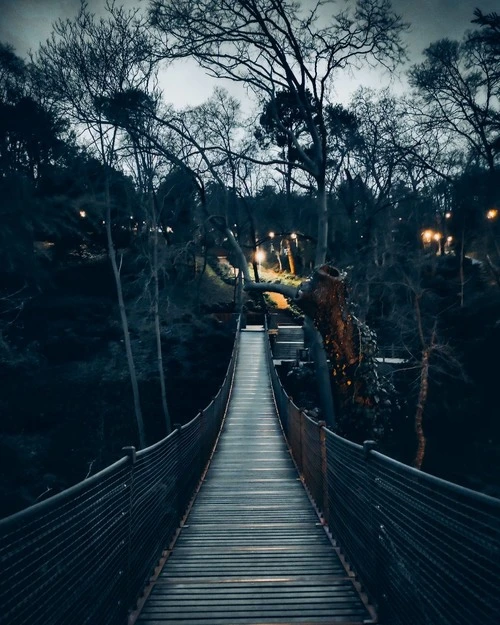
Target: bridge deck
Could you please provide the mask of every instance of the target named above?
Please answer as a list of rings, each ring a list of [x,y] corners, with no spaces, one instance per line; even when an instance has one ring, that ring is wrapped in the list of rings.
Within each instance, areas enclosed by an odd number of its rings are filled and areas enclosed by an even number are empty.
[[[145,625],[196,625],[362,623],[370,617],[323,530],[302,486],[288,452],[278,423],[266,361],[263,331],[243,331],[226,422],[209,470],[185,525],[136,622]]]

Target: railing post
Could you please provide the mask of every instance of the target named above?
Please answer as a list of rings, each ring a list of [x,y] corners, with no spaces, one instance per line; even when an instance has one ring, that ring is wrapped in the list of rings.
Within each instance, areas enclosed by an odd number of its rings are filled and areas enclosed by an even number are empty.
[[[126,608],[126,606],[131,597],[135,596],[137,589],[133,588],[132,581],[132,530],[133,502],[134,474],[136,459],[136,448],[133,446],[122,447],[122,450],[129,459],[130,464],[129,483],[128,515],[126,541],[126,570],[125,574],[126,576],[124,585],[126,594],[123,600]]]
[[[372,440],[368,440],[363,442],[363,449],[365,461],[369,458],[369,453],[377,447],[377,443]]]
[[[329,525],[329,508],[328,485],[328,465],[326,443],[326,425],[325,421],[318,422],[320,438],[321,469],[322,481],[322,499],[323,497],[322,506],[324,519],[327,525]]]
[[[379,525],[375,515],[376,505],[375,482],[373,472],[374,468],[370,461],[372,451],[376,449],[377,443],[372,440],[363,441],[363,452],[365,463],[364,467],[366,484],[365,491],[366,498],[368,502],[368,509],[366,512],[366,518],[369,525],[369,532],[371,544],[366,545],[366,549],[367,557],[372,557],[372,565],[371,570],[376,572],[377,580],[371,580],[371,589],[384,587],[383,583],[379,584],[384,574],[382,563],[380,556],[379,533]],[[380,607],[380,597],[378,596],[373,598]]]
[[[176,498],[175,496],[176,503],[177,521],[179,522],[182,517],[183,513],[183,507],[181,499],[182,488],[181,481],[182,471],[181,456],[182,452],[181,447],[181,423],[174,423],[174,430],[176,434],[176,443],[175,447],[176,453],[176,457],[175,461],[176,465]]]
[[[299,457],[300,451],[300,425],[294,417],[292,409],[292,398],[288,395],[287,400],[286,410],[287,416],[287,420],[289,424],[290,433],[290,437],[289,441],[296,464],[300,467]]]
[[[206,421],[204,411],[202,408],[199,412],[200,423],[200,427],[199,452],[199,458],[200,462],[199,471],[200,477],[202,473],[207,460],[206,456],[207,452],[206,453],[207,441],[205,440],[206,434]]]
[[[305,424],[304,413],[299,409],[299,438],[300,460],[300,467],[302,474],[304,471],[304,455],[305,437],[304,433],[305,429]]]

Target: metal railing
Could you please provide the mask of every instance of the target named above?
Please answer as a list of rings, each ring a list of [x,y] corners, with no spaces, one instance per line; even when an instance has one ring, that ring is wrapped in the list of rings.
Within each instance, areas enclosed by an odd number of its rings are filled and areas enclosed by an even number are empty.
[[[5,625],[125,625],[129,611],[147,584],[155,566],[172,539],[192,497],[209,459],[223,420],[232,383],[239,336],[238,326],[232,356],[224,382],[210,405],[190,422],[174,430],[169,436],[155,444],[136,453],[133,447],[128,449],[128,455],[97,474],[53,497],[0,521],[0,624]]]
[[[378,346],[377,352],[377,356],[382,360],[391,359],[397,359],[408,360],[411,356],[409,351],[403,347],[397,346],[392,344],[390,345],[386,345]]]
[[[390,625],[495,625],[500,622],[500,500],[482,494],[445,481],[402,464],[377,452],[369,442],[361,446],[340,437],[328,430],[323,422],[316,422],[298,409],[282,387],[273,364],[269,346],[268,359],[276,403],[283,429],[295,460],[306,485],[340,550],[373,604],[377,607],[380,622]]]

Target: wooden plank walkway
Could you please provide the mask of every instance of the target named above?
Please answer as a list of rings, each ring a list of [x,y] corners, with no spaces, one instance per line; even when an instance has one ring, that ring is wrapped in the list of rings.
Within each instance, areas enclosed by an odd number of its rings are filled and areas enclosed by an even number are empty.
[[[136,622],[145,625],[249,625],[337,623],[361,624],[370,617],[322,528],[299,479],[286,447],[277,418],[265,353],[264,331],[242,331],[234,383],[224,429],[207,475],[183,529]]]

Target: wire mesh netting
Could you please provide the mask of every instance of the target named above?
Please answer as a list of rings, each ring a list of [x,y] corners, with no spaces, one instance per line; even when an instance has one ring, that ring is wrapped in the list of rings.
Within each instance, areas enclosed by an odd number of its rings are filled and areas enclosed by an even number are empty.
[[[365,586],[371,588],[377,581],[378,574],[376,553],[374,549],[376,544],[373,536],[374,526],[372,518],[371,491],[371,484],[366,472],[366,464],[363,447],[341,438],[326,430],[327,473],[329,509],[328,513],[331,530],[342,550]]]
[[[308,487],[310,493],[320,510],[323,510],[323,484],[322,465],[321,442],[321,429],[316,421],[303,414],[302,459],[302,469],[305,481]]]
[[[377,592],[381,597],[381,613],[393,622],[400,624],[411,622],[462,625],[477,623],[493,625],[500,621],[500,501],[468,490],[407,467],[376,452],[371,452],[367,461],[373,475],[373,521],[376,527],[378,562]]]
[[[357,445],[336,435],[305,415],[290,401],[275,372],[271,376],[280,419],[296,462],[301,468],[304,480],[319,509],[323,511],[333,535],[371,600],[378,606],[379,618],[385,625],[497,625],[500,621],[500,500],[486,496],[423,473],[372,450],[370,445]]]
[[[5,625],[125,625],[129,611],[147,583],[164,550],[168,547],[204,470],[221,427],[233,377],[239,334],[237,330],[233,353],[223,385],[209,407],[184,426],[176,429],[166,438],[136,454],[134,448],[129,448],[130,454],[106,469],[50,499],[0,521],[0,622]]]
[[[102,472],[60,495],[2,521],[0,525],[0,582],[1,622],[7,624],[42,624],[51,623],[65,625],[74,621],[74,614],[81,614],[80,623],[112,624],[123,622],[128,607],[124,603],[126,587],[127,553],[123,546],[127,543],[129,498],[131,482],[131,465],[128,459],[124,458]]]
[[[131,497],[129,547],[130,567],[129,596],[137,596],[148,580],[151,570],[151,564],[168,544],[178,524],[181,513],[178,497],[178,487],[180,472],[178,459],[179,429],[155,445],[139,452],[134,466]]]
[[[293,453],[295,461],[301,473],[303,469],[302,456],[303,449],[302,442],[302,414],[298,407],[289,400],[287,408],[288,434],[289,443],[294,453]]]
[[[200,461],[200,420],[196,418],[181,428],[180,432],[179,459],[179,472],[180,480],[178,486],[178,493],[181,506],[181,514],[183,515],[191,498],[193,492],[197,484],[203,468]]]
[[[275,400],[283,430],[286,436],[289,437],[290,433],[288,419],[288,411],[287,409],[289,401],[288,396],[280,384],[277,372],[272,361],[272,356],[269,352],[270,360],[270,364],[271,378],[275,396]]]

